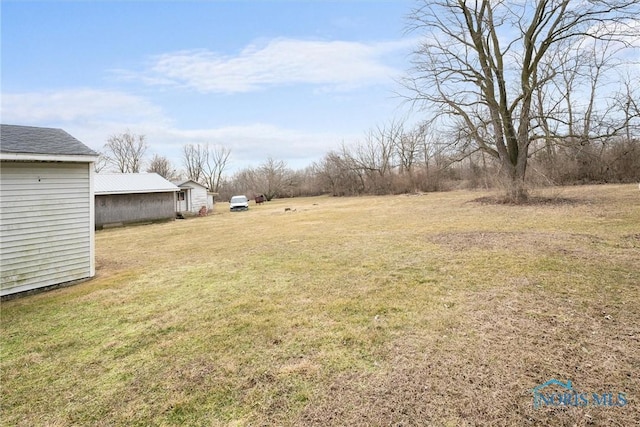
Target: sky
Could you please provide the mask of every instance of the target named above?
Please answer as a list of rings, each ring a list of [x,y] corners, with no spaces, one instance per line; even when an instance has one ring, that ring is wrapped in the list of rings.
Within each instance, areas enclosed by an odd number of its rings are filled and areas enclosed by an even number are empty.
[[[406,17],[415,3],[411,0],[283,1],[1,1],[1,122],[7,124],[62,128],[94,150],[101,151],[110,136],[128,132],[147,137],[149,159],[155,154],[167,157],[178,170],[182,168],[182,146],[197,143],[225,146],[231,150],[229,172],[260,165],[269,157],[286,162],[293,169],[304,168],[331,150],[358,142],[370,128],[407,116],[407,109],[398,93],[401,89],[398,80],[407,73],[411,53],[418,41],[405,33]]]

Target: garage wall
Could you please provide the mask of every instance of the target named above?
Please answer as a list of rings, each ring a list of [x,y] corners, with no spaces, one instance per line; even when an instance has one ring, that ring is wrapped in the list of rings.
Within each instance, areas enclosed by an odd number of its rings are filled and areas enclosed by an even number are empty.
[[[123,224],[150,221],[170,220],[175,219],[176,213],[175,192],[158,192],[160,193],[121,194],[99,195],[95,195],[95,224],[96,228],[101,228],[105,225],[122,223]]]
[[[2,215],[0,225],[0,294],[5,295],[87,278],[94,275],[93,246],[93,207],[90,163],[2,162],[0,169],[0,201]]]

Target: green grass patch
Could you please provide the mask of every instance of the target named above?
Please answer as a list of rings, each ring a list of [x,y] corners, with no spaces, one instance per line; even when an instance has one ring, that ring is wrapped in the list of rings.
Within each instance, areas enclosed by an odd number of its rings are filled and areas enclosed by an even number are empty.
[[[640,394],[638,349],[640,237],[640,194],[634,185],[565,188],[559,202],[519,207],[474,202],[484,193],[458,192],[425,195],[346,198],[322,197],[273,201],[245,212],[229,213],[223,206],[212,216],[168,223],[107,230],[96,233],[97,277],[87,283],[1,303],[2,425],[456,425],[589,424],[609,421],[628,426],[638,421]],[[561,412],[533,410],[530,389],[551,378],[568,379],[587,390],[615,389],[628,393],[629,407],[616,409],[576,408]]]

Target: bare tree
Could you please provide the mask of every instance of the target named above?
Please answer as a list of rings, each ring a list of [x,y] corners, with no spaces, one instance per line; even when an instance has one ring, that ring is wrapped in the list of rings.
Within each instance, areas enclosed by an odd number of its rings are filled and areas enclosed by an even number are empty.
[[[183,147],[183,164],[188,178],[204,185],[212,192],[219,192],[223,177],[231,152],[228,148],[221,146],[210,146],[208,144],[188,144]]]
[[[203,178],[206,186],[213,192],[219,192],[223,177],[231,152],[228,148],[221,146],[217,146],[209,147],[207,144],[204,149],[205,157],[203,164]]]
[[[251,198],[257,194],[258,182],[256,169],[250,168],[245,168],[235,173],[231,180],[225,188],[226,193],[223,197],[230,197],[236,194],[244,194]]]
[[[360,194],[364,192],[364,179],[359,168],[357,168],[351,156],[343,145],[341,152],[335,151],[331,151],[325,155],[321,161],[314,163],[313,170],[318,180],[320,187],[320,191],[328,192],[334,196],[347,196]]]
[[[175,180],[177,177],[177,173],[170,161],[167,157],[154,154],[154,155],[147,169],[147,172],[153,172],[158,174],[168,180]]]
[[[634,139],[640,139],[640,74],[633,76],[627,75],[622,76],[623,85],[621,91],[615,95],[614,99],[617,107],[622,114],[624,126],[623,134],[626,140],[630,142]]]
[[[424,138],[421,127],[417,125],[417,127],[407,132],[403,131],[398,139],[395,140],[395,153],[398,159],[399,173],[411,176],[413,172],[415,164],[419,162],[421,154],[421,142]]]
[[[351,155],[351,162],[364,173],[370,191],[379,194],[384,194],[390,192],[392,179],[393,170],[395,166],[394,156],[397,144],[401,137],[402,133],[402,124],[399,122],[391,122],[389,125],[379,126],[367,132],[364,140],[355,146]]]
[[[100,152],[99,151],[99,155],[97,159],[94,163],[94,169],[96,173],[100,173],[102,171],[107,167],[109,163],[109,159],[108,158],[104,153]]]
[[[255,173],[255,183],[257,186],[257,190],[264,195],[267,201],[282,195],[292,184],[291,179],[291,174],[287,166],[286,162],[269,157],[264,163],[260,165]]]
[[[302,169],[293,171],[292,174],[292,185],[289,190],[289,196],[292,197],[315,196],[323,194],[318,177],[315,172],[315,167],[313,164]]]
[[[631,139],[629,124],[636,120],[626,107],[633,98],[628,89],[629,78],[640,79],[640,74],[626,75],[616,70],[626,69],[627,64],[623,61],[626,45],[614,39],[585,39],[573,42],[542,63],[541,74],[549,76],[550,85],[537,89],[534,102],[537,115],[533,118],[537,125],[535,132],[541,135],[537,141],[533,141],[533,153],[537,161],[537,172],[544,170],[543,176],[552,182],[601,181],[616,179],[612,162],[619,161],[610,153],[614,145],[619,145]]]
[[[121,134],[111,136],[105,146],[105,154],[112,165],[116,168],[118,172],[125,173],[136,173],[140,172],[146,151],[148,147],[144,135],[137,135],[128,131]]]
[[[411,99],[430,107],[464,125],[469,136],[476,146],[499,161],[506,188],[506,196],[513,201],[520,201],[527,198],[525,179],[531,142],[538,137],[533,133],[534,95],[562,71],[558,68],[547,74],[541,72],[542,63],[553,64],[548,59],[560,49],[566,49],[586,38],[624,42],[629,33],[639,31],[629,23],[640,14],[637,0],[616,1],[610,0],[592,0],[585,2],[562,0],[508,2],[487,0],[466,1],[462,0],[421,0],[421,6],[411,13],[410,30],[421,32],[424,36],[422,43],[415,53],[413,73],[404,83],[412,92]]]
[[[199,144],[187,144],[183,146],[183,165],[185,169],[187,179],[199,182],[203,181],[204,175],[203,171],[206,158],[205,148]]]

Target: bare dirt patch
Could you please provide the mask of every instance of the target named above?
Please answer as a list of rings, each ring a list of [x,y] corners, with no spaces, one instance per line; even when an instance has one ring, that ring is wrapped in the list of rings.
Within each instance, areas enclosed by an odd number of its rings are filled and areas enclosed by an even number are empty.
[[[529,232],[475,231],[473,232],[447,232],[432,234],[426,237],[429,242],[444,246],[453,250],[466,250],[470,249],[491,250],[507,249],[514,251],[520,249],[534,250],[545,252],[567,251],[567,247],[574,246],[585,246],[603,244],[604,240],[596,235],[575,233],[546,232]]]
[[[636,248],[640,248],[640,233],[637,233],[633,234],[625,235],[623,239],[626,244],[631,247]]]
[[[640,368],[640,355],[637,351],[640,337],[640,328],[631,321],[640,314],[637,306],[582,307],[584,302],[552,297],[542,291],[511,288],[470,293],[458,323],[448,330],[440,330],[436,336],[417,336],[400,338],[389,348],[390,356],[385,368],[376,373],[348,373],[336,379],[321,404],[306,410],[299,420],[299,425],[388,425],[405,426],[436,425],[468,426],[475,425],[509,426],[514,425],[550,425],[573,426],[606,425],[639,425],[640,416],[634,407],[640,391],[640,380],[635,374]],[[625,408],[574,407],[534,409],[532,388],[551,378],[571,379],[579,391],[600,392],[618,390],[625,392],[633,403]]]
[[[469,202],[478,203],[485,205],[510,205],[533,206],[566,206],[584,204],[588,203],[588,199],[583,199],[560,197],[531,196],[526,199],[518,201],[517,202],[500,196],[491,195],[489,196],[485,196],[473,199]]]

